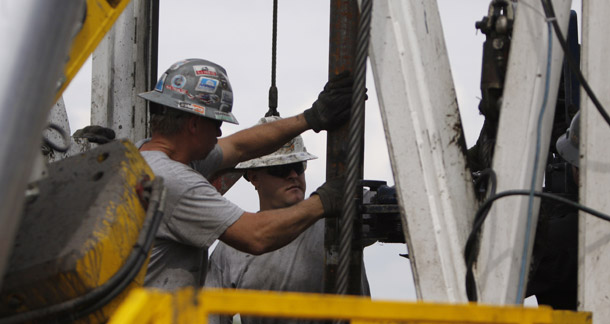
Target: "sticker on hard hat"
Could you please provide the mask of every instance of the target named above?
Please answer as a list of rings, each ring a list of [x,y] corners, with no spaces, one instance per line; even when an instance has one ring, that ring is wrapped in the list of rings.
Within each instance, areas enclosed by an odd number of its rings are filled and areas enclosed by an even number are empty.
[[[194,65],[193,68],[196,76],[217,76],[217,73],[215,68],[211,66],[203,65]]]
[[[221,104],[219,110],[223,112],[231,112],[232,105],[226,104]]]
[[[190,103],[186,102],[178,102],[178,106],[181,108],[187,109],[201,114],[204,115],[205,115],[205,107],[200,105]]]
[[[158,81],[154,89],[154,90],[159,92],[163,92],[163,86],[165,82],[166,76],[167,78],[167,73],[164,73],[160,79]]]
[[[232,92],[223,90],[222,92],[222,96],[221,101],[223,103],[232,104],[233,102],[233,97]]]
[[[187,94],[188,96],[188,91],[185,89],[177,88],[169,84],[165,86],[165,88],[182,94]]]
[[[208,105],[211,105],[216,103],[220,100],[218,96],[214,94],[201,94],[194,97]]]
[[[181,66],[189,62],[189,60],[181,60],[183,61],[179,61],[175,63],[171,66],[170,66],[169,70],[173,70],[172,71],[177,69]]]
[[[176,75],[172,78],[171,83],[171,85],[176,88],[180,89],[184,87],[186,83],[186,77],[182,75]]]
[[[218,80],[210,78],[204,77],[200,77],[199,81],[195,89],[197,91],[210,93],[214,93],[216,91],[218,84]]]
[[[233,120],[232,116],[228,113],[223,112],[219,111],[215,111],[215,118],[218,120],[222,120],[232,122]]]

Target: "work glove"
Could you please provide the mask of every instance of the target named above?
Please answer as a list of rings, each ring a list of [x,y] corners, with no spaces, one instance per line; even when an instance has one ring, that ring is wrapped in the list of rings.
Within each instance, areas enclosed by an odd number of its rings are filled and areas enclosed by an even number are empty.
[[[343,201],[343,192],[344,190],[345,176],[333,179],[328,181],[321,186],[315,191],[310,195],[318,195],[322,203],[324,211],[324,217],[338,217],[341,213]]]
[[[112,129],[100,126],[95,125],[91,125],[78,130],[73,134],[73,138],[86,138],[90,142],[100,144],[104,144],[109,142],[115,139],[115,133]]]
[[[319,95],[317,100],[313,103],[312,107],[304,111],[305,118],[309,126],[316,132],[323,130],[331,130],[337,128],[349,120],[352,94],[352,87],[354,80],[349,71],[345,71],[330,78],[323,90]]]

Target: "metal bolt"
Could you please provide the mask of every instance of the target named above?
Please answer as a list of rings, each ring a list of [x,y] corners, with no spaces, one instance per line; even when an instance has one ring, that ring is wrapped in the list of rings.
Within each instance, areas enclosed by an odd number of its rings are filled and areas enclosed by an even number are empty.
[[[498,34],[507,34],[508,30],[508,20],[506,16],[500,16],[496,21],[495,27]]]
[[[493,48],[497,50],[499,50],[503,48],[504,46],[504,41],[502,39],[496,38],[495,38],[492,43]]]

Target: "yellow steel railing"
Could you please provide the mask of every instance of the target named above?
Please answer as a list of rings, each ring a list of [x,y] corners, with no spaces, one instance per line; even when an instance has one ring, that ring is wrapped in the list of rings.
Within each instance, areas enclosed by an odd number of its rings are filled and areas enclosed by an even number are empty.
[[[206,323],[209,314],[224,314],[231,315],[237,313],[247,316],[320,319],[332,319],[349,320],[353,323],[407,323],[412,324],[459,323],[480,324],[484,323],[521,324],[592,324],[592,313],[584,312],[554,311],[549,307],[492,306],[477,304],[439,304],[435,303],[375,301],[364,297],[295,293],[237,290],[205,289],[195,293],[191,287],[172,293],[143,289],[134,290],[113,316],[109,323],[148,323],[152,324],[183,323]]]

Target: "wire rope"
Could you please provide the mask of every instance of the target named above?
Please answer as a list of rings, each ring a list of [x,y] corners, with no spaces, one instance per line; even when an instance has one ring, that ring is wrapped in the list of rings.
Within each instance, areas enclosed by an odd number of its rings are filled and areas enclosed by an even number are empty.
[[[357,215],[356,204],[354,197],[358,197],[358,183],[359,171],[362,164],[362,157],[364,130],[364,112],[366,92],[365,84],[366,78],[366,65],[370,31],[370,27],[372,8],[372,0],[363,0],[361,4],[361,10],[357,37],[356,57],[354,69],[354,79],[352,99],[352,106],[348,137],[347,169],[344,189],[342,214],[340,220],[340,236],[339,261],[337,271],[337,279],[336,288],[337,294],[346,294],[348,290],[349,269],[352,246],[354,221]]]

